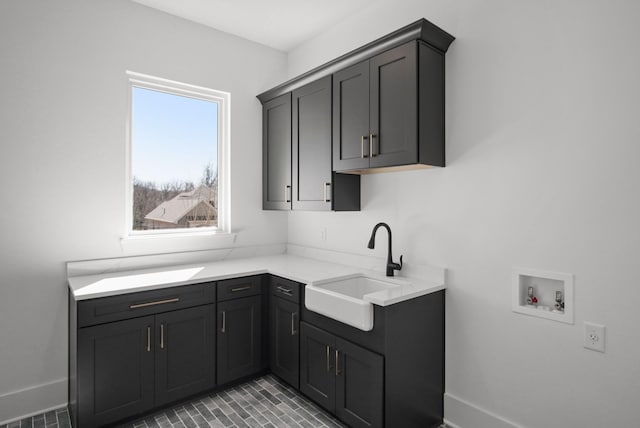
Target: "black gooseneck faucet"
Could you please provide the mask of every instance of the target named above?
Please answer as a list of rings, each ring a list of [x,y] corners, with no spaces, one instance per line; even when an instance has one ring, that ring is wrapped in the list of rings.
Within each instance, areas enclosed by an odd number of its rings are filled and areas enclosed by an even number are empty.
[[[382,226],[387,229],[388,235],[388,251],[386,269],[386,276],[394,276],[394,270],[401,270],[403,262],[403,255],[400,256],[400,264],[393,262],[392,255],[392,233],[390,227],[385,222],[380,222],[374,226],[371,235],[370,239],[368,243],[368,248],[372,250],[375,246],[375,238],[377,230]]]

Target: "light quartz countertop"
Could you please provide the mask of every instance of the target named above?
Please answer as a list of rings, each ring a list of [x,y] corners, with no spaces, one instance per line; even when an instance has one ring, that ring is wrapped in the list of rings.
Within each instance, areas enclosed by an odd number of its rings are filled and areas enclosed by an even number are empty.
[[[68,278],[68,283],[73,297],[77,301],[123,294],[246,276],[267,273],[310,285],[325,283],[332,280],[345,279],[361,275],[393,282],[398,286],[368,295],[363,299],[379,306],[386,306],[444,289],[444,281],[428,280],[416,278],[398,277],[389,278],[377,272],[357,267],[323,261],[287,254],[245,258],[204,263],[157,267],[144,269],[78,276]]]

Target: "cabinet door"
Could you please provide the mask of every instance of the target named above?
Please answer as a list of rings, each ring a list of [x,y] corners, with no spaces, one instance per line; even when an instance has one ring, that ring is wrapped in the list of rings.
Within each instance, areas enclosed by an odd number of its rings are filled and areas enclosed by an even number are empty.
[[[414,163],[418,162],[417,143],[417,112],[418,104],[417,81],[417,42],[411,42],[376,56],[370,60],[370,91],[371,101],[370,130],[372,141],[372,152],[370,156],[370,167],[394,166]]]
[[[293,127],[292,146],[293,194],[292,209],[309,210],[331,210],[331,180],[332,176],[331,155],[332,151],[331,142],[331,75],[292,91],[292,99]]]
[[[369,62],[365,61],[354,65],[338,72],[333,75],[333,170],[339,171],[369,168],[369,140],[370,128],[369,93],[370,89],[369,80]]]
[[[374,427],[383,427],[383,418],[384,394],[383,389],[384,369],[382,356],[355,345],[350,342],[337,338],[336,347],[338,354],[336,361],[336,415],[350,426],[355,428]]]
[[[90,327],[82,328],[78,331],[78,407],[79,411],[78,424],[83,427],[101,426],[151,409],[154,404],[154,316],[148,316]]]
[[[263,104],[263,210],[290,210],[291,204],[291,94],[287,93]]]
[[[217,370],[218,384],[223,384],[257,372],[261,369],[262,347],[261,311],[262,301],[261,296],[252,296],[218,303],[218,323],[217,336],[218,340],[217,357]]]
[[[155,345],[156,365],[156,406],[172,402],[215,386],[215,351],[215,304],[202,306],[160,314],[156,315],[156,341]]]
[[[270,364],[272,372],[284,380],[297,389],[299,388],[299,304],[271,295],[270,308],[270,347],[271,359]]]
[[[334,372],[335,342],[334,336],[324,331],[302,322],[300,324],[300,390],[320,405],[331,412],[335,412],[335,384],[336,380]]]

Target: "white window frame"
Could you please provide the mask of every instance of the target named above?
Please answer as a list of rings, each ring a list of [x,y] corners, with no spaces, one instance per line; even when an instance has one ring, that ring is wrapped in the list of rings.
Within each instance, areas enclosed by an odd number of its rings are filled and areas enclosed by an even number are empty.
[[[127,71],[128,85],[128,106],[126,152],[126,201],[125,205],[126,213],[125,217],[126,221],[124,239],[132,239],[155,237],[215,235],[231,233],[230,216],[230,161],[229,157],[230,149],[230,93],[152,76],[131,71]],[[218,225],[209,227],[142,230],[133,230],[133,186],[132,153],[133,146],[132,135],[133,91],[134,87],[141,88],[218,103],[218,166]]]

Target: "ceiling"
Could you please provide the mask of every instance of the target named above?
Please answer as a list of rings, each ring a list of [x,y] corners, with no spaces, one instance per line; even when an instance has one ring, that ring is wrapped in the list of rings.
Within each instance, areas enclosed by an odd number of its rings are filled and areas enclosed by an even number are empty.
[[[372,0],[179,0],[133,0],[134,2],[220,30],[286,52],[317,35],[368,4]]]

